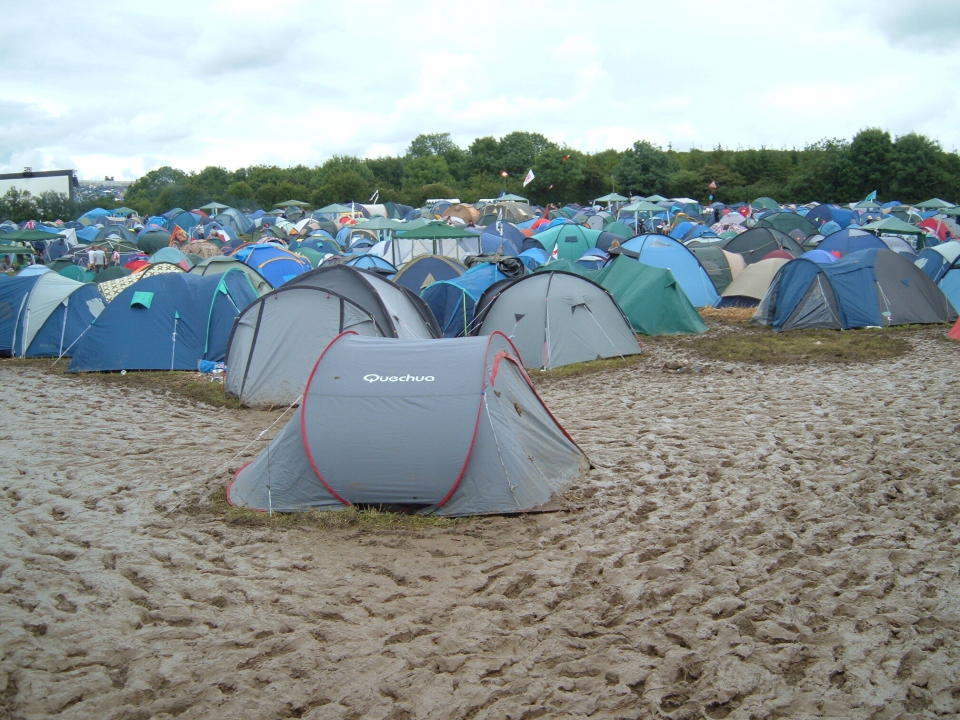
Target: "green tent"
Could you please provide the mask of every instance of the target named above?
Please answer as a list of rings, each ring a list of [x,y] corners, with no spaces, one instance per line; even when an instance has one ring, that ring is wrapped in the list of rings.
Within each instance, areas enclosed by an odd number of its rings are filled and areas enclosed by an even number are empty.
[[[604,227],[604,232],[609,232],[623,239],[628,239],[633,238],[636,234],[633,228],[622,222],[618,221],[609,221]]]
[[[212,201],[196,209],[207,211],[211,211],[212,213],[216,213],[222,210],[228,209],[230,206],[214,201]]]
[[[602,286],[613,296],[636,332],[648,335],[698,333],[706,331],[706,326],[701,317],[677,283],[670,270],[644,265],[621,255],[600,270],[590,270],[572,260],[561,260],[542,266],[538,271],[562,270],[583,276]]]
[[[402,230],[407,227],[402,221],[386,218],[381,216],[377,216],[367,221],[359,222],[356,226],[364,229],[373,230]]]
[[[528,198],[511,193],[507,193],[502,195],[495,198],[494,202],[512,201],[516,202],[529,203]]]
[[[601,231],[592,229],[577,223],[563,223],[554,226],[532,236],[536,240],[541,243],[550,257],[556,249],[556,258],[563,260],[578,260],[586,250],[596,247]]]
[[[926,234],[923,230],[919,228],[892,216],[880,220],[863,225],[861,229],[869,231],[879,235],[884,234],[907,235],[922,236]]]
[[[776,210],[780,209],[779,203],[775,200],[766,196],[762,196],[753,200],[750,204],[751,207],[755,209]]]
[[[335,203],[323,207],[315,211],[315,213],[322,214],[337,214],[354,212],[354,208],[341,204]]]
[[[932,198],[917,204],[915,207],[919,209],[945,209],[954,207],[953,204],[939,198]]]
[[[59,233],[52,233],[47,231],[34,229],[20,230],[12,232],[0,234],[0,240],[4,245],[8,245],[12,243],[29,242],[48,240],[65,237]]]
[[[592,201],[595,203],[602,202],[608,203],[617,202],[626,202],[630,199],[615,192],[611,192],[606,195],[596,198]]]
[[[419,228],[409,230],[405,230],[396,234],[397,239],[436,239],[459,238],[477,238],[479,233],[473,233],[443,222],[434,221]],[[359,228],[368,228],[368,224],[356,226]]]
[[[274,207],[283,208],[296,207],[301,208],[308,207],[310,204],[304,201],[292,199],[285,201],[276,203]]]
[[[776,212],[764,217],[757,222],[755,226],[764,226],[771,227],[791,236],[794,231],[799,231],[803,234],[804,238],[817,234],[818,229],[813,223],[802,216],[793,212],[786,211],[782,212]]]
[[[313,268],[317,268],[326,256],[326,254],[309,247],[301,247],[295,252],[308,260]]]
[[[131,208],[125,206],[121,206],[121,207],[110,210],[110,215],[118,217],[128,217],[132,215],[136,214],[137,211]]]
[[[59,274],[82,283],[93,282],[95,277],[95,273],[75,264],[70,264],[58,270]]]

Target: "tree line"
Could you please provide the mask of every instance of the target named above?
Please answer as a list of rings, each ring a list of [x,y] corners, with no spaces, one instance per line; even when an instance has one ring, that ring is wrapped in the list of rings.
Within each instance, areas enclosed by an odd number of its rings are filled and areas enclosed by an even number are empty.
[[[391,201],[418,207],[431,197],[457,197],[466,202],[495,197],[503,191],[521,194],[535,204],[585,202],[614,191],[626,196],[659,194],[669,197],[689,197],[704,203],[714,200],[730,203],[768,196],[782,202],[854,202],[876,189],[880,200],[897,200],[910,204],[937,196],[955,202],[960,196],[960,155],[944,151],[936,141],[914,132],[895,137],[880,128],[867,128],[849,140],[825,139],[799,149],[664,149],[641,139],[628,149],[585,153],[553,142],[538,133],[517,131],[501,137],[478,137],[464,150],[446,133],[421,134],[414,139],[401,157],[360,158],[346,155],[332,157],[320,166],[251,166],[232,171],[214,165],[197,172],[187,172],[167,166],[151,171],[131,184],[122,203],[144,214],[157,214],[174,207],[191,209],[214,200],[240,209],[271,208],[277,203],[295,198],[319,207],[338,201],[366,202],[376,193],[379,202]],[[30,216],[32,198],[19,197],[13,202],[0,196],[0,218],[23,219]],[[109,208],[119,205],[110,197],[84,203]],[[59,215],[35,202],[45,217],[76,217],[65,212]],[[524,188],[523,179],[531,168],[536,178]]]

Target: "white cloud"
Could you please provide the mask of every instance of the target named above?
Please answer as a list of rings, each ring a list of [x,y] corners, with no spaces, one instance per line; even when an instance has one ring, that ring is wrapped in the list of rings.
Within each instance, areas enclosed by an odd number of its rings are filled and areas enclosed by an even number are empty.
[[[948,80],[960,72],[960,5],[953,0],[891,0],[871,8],[850,0],[770,3],[752,0],[721,5],[707,0],[690,0],[672,20],[643,4],[613,0],[591,7],[570,0],[490,1],[480,9],[459,1],[415,0],[395,5],[369,0],[337,5],[290,0],[268,5],[252,0],[170,0],[160,5],[106,1],[90,9],[46,0],[5,8],[5,41],[0,47],[0,171],[23,167],[75,167],[82,176],[113,175],[132,178],[163,164],[196,171],[210,163],[234,168],[257,164],[320,164],[333,155],[396,156],[420,133],[447,132],[464,148],[476,138],[529,130],[586,152],[627,148],[640,138],[664,147],[802,147],[826,137],[850,138],[864,127],[881,127],[896,135],[919,131],[953,151],[960,143],[957,108]],[[38,52],[37,33],[55,38]],[[44,25],[50,15],[59,18],[55,29]]]

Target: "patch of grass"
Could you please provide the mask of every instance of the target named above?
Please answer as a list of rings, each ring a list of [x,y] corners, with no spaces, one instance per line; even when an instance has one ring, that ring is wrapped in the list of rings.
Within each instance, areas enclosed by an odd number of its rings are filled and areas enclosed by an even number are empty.
[[[324,530],[347,529],[360,529],[368,531],[387,530],[415,530],[450,527],[466,522],[467,518],[453,518],[385,511],[380,509],[351,507],[335,511],[276,512],[272,514],[231,505],[227,500],[225,486],[215,490],[206,500],[181,509],[188,514],[211,516],[235,526],[280,528],[310,528]]]
[[[237,399],[225,394],[223,382],[216,381],[224,377],[185,371],[133,371],[122,374],[118,372],[67,373],[69,359],[65,358],[58,361],[53,359],[31,359],[9,358],[2,361],[4,365],[14,367],[27,367],[81,382],[89,382],[117,386],[123,386],[177,396],[191,401],[216,407],[237,408],[242,407]]]
[[[624,357],[606,358],[566,365],[548,370],[527,370],[530,377],[535,381],[547,381],[582,376],[605,371],[631,367],[644,361],[648,358],[644,353]]]
[[[699,309],[699,313],[704,320],[709,324],[713,323],[730,325],[745,326],[750,326],[750,321],[756,312],[756,308],[741,308],[737,307],[721,308],[704,307]]]
[[[702,338],[689,345],[690,349],[709,359],[756,364],[808,364],[867,362],[899,357],[910,351],[912,345],[901,335],[894,337],[885,329],[867,329],[843,331],[827,330],[794,331],[778,333],[765,329],[756,329],[749,331]]]

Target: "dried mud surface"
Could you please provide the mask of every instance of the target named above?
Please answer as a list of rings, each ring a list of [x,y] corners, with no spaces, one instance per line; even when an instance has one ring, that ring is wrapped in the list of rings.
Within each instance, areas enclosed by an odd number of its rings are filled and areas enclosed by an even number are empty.
[[[5,395],[0,432],[0,716],[8,718],[353,718],[357,720],[549,718],[934,718],[960,715],[960,584],[957,549],[960,538],[960,348],[922,331],[909,335],[913,350],[897,360],[848,365],[772,367],[703,361],[684,343],[651,346],[649,359],[631,368],[544,382],[540,394],[597,466],[567,496],[564,512],[470,519],[449,527],[385,530],[250,527],[229,524],[213,513],[188,512],[228,479],[228,472],[264,446],[256,437],[276,414],[214,409],[147,392],[53,376],[34,368],[0,364]]]

